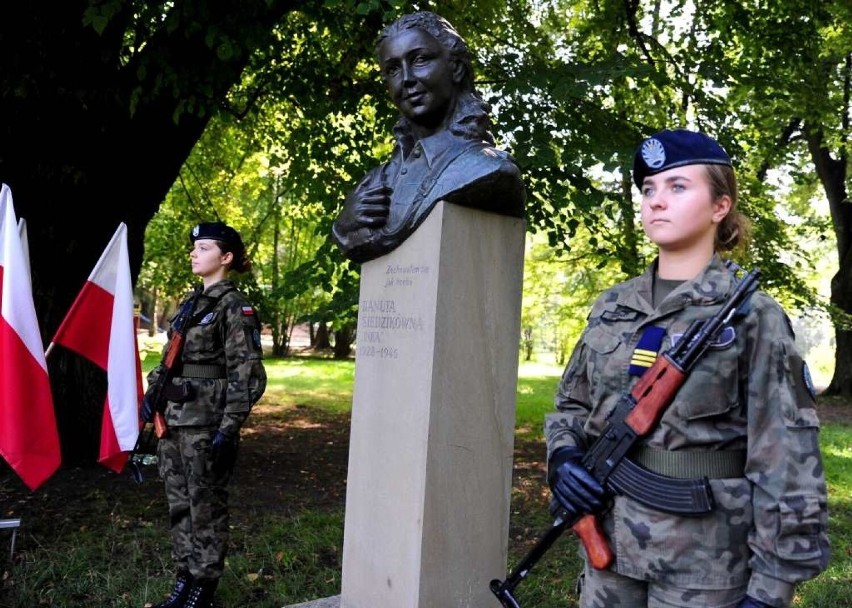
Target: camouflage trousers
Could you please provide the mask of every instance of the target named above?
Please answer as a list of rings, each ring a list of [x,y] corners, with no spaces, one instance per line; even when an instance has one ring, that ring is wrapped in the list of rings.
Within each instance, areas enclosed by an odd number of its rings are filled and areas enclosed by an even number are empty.
[[[580,608],[735,608],[746,594],[747,585],[731,589],[685,589],[650,581],[638,580],[615,573],[609,570],[595,570],[587,564],[578,581],[578,592],[580,596]]]
[[[229,519],[227,485],[231,477],[232,469],[218,474],[213,473],[209,450],[217,429],[201,429],[189,427],[170,427],[168,436],[160,439],[157,448],[159,474],[164,482],[169,511],[170,530],[172,539],[172,556],[176,569],[190,572],[198,580],[217,580],[222,576],[228,541]]]

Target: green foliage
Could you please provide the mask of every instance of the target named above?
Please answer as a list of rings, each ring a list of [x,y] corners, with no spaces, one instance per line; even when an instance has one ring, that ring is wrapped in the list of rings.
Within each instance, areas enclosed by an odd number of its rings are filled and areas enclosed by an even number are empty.
[[[118,0],[109,0],[111,1],[102,2],[95,4],[91,4],[84,10],[82,24],[91,26],[99,35],[103,34],[109,22],[121,12],[122,1]]]
[[[762,2],[732,3],[715,0],[696,9],[689,3],[558,0],[547,2],[481,0],[463,4],[436,1],[427,7],[448,18],[467,40],[473,54],[477,87],[492,107],[493,131],[499,144],[511,152],[521,168],[528,191],[527,219],[530,233],[544,235],[555,256],[582,261],[581,273],[615,280],[640,273],[655,254],[639,224],[637,195],[630,178],[633,153],[641,138],[663,127],[698,127],[718,137],[735,159],[741,188],[740,207],[752,220],[752,244],[733,255],[743,266],[763,269],[763,287],[793,313],[827,307],[827,293],[815,282],[813,269],[845,228],[810,203],[828,187],[814,167],[814,145],[820,143],[845,164],[843,62],[849,49],[847,7],[793,0],[766,8]],[[328,239],[332,221],[353,183],[390,154],[395,115],[378,74],[373,44],[380,29],[401,13],[424,8],[417,3],[394,1],[329,0],[304,4],[281,20],[246,59],[247,67],[198,144],[148,233],[141,285],[176,298],[190,280],[178,249],[169,249],[170,239],[198,218],[216,215],[250,232],[256,268],[251,287],[280,344],[296,321],[313,320],[351,327],[357,314],[358,267],[342,258]],[[526,319],[546,319],[533,330],[549,338],[560,358],[596,292],[591,284],[544,317],[526,309]],[[112,4],[98,4],[87,14],[93,25],[114,19]],[[228,35],[207,31],[208,45],[231,57]],[[133,23],[144,31],[152,15],[140,12]],[[528,292],[530,302],[545,298]]]
[[[149,290],[156,287],[175,299],[190,279],[182,250],[169,244],[198,220],[223,219],[242,232],[254,261],[255,300],[260,306],[262,318],[272,324],[276,344],[283,344],[294,323],[307,319],[351,321],[358,286],[337,268],[341,260],[326,243],[332,209],[336,209],[347,187],[389,150],[389,125],[377,126],[373,121],[382,119],[371,101],[383,95],[374,72],[361,67],[370,51],[368,42],[358,50],[339,45],[339,39],[370,41],[375,36],[352,33],[359,28],[370,28],[370,23],[348,12],[336,12],[332,2],[326,11],[307,4],[301,12],[293,12],[274,30],[271,44],[255,53],[240,85],[229,93],[228,112],[218,115],[200,141],[147,234],[145,266],[139,284]],[[172,269],[168,280],[157,269]],[[342,293],[346,302],[338,303]]]
[[[549,351],[555,355],[555,364],[564,365],[585,324],[590,305],[601,291],[616,281],[620,276],[614,262],[602,267],[594,268],[581,262],[593,255],[594,247],[587,244],[588,232],[585,228],[578,228],[576,244],[569,253],[551,246],[542,233],[537,233],[528,237],[525,259],[522,312],[523,350],[525,359],[537,352]]]

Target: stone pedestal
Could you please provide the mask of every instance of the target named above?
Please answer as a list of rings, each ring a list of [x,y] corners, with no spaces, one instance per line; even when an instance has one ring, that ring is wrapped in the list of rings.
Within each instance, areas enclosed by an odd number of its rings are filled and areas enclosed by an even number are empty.
[[[285,607],[286,608],[340,608],[340,595],[331,597],[292,605]]]
[[[500,607],[487,586],[492,577],[503,578],[506,572],[523,265],[524,221],[440,202],[417,231],[395,251],[362,265],[345,522],[341,603],[342,608],[423,608]]]

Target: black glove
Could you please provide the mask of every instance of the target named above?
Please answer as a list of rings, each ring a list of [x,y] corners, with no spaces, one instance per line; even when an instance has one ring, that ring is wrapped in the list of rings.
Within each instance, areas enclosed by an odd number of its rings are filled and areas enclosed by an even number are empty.
[[[750,596],[746,595],[743,599],[738,605],[737,608],[772,608],[770,605],[763,602],[755,599]]]
[[[603,508],[605,492],[599,483],[581,463],[585,451],[576,447],[564,447],[556,450],[550,459],[550,486],[554,496],[571,517],[578,517],[587,513],[595,513]]]
[[[154,409],[152,401],[147,395],[143,397],[140,413],[141,419],[146,423],[152,422],[154,415]]]
[[[213,471],[217,474],[221,474],[231,469],[235,463],[237,452],[237,445],[236,438],[230,437],[218,430],[211,444],[211,458]]]

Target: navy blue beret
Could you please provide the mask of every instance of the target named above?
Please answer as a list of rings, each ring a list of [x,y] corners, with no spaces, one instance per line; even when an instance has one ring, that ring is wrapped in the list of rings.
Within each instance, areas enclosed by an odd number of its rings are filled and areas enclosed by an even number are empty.
[[[223,242],[231,246],[233,250],[240,251],[244,249],[242,240],[238,232],[233,228],[222,222],[212,222],[210,223],[200,223],[193,227],[190,233],[190,240],[193,244],[197,239],[211,239]]]
[[[644,140],[637,149],[634,156],[633,173],[633,181],[640,189],[645,177],[676,167],[697,164],[715,164],[732,166],[730,157],[718,142],[703,133],[681,129],[676,130],[664,130]]]

